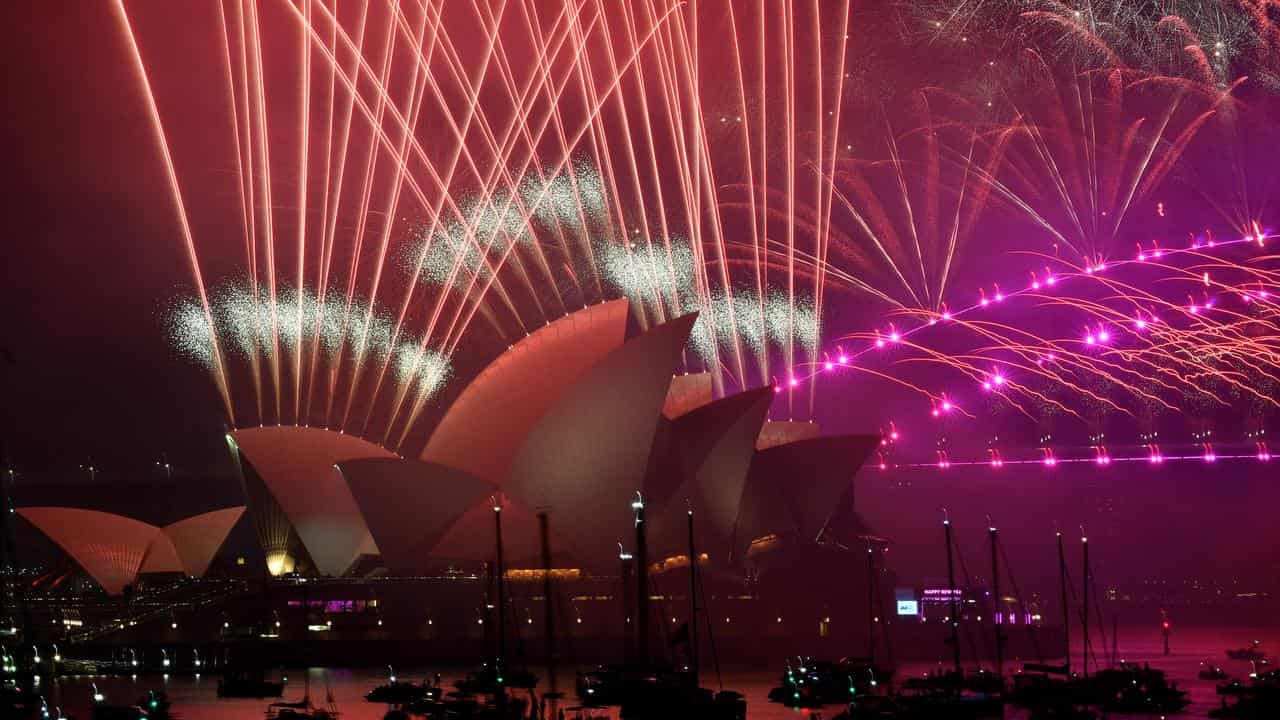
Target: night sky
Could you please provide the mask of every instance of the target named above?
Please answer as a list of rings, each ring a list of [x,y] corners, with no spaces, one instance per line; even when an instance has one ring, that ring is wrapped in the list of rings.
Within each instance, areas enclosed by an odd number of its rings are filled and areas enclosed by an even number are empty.
[[[104,466],[147,465],[162,452],[200,464],[219,456],[224,415],[206,371],[178,357],[167,345],[163,317],[171,300],[192,290],[192,279],[156,145],[123,37],[108,3],[56,2],[5,7],[6,26],[23,29],[5,43],[3,72],[8,108],[3,126],[5,251],[0,289],[5,317],[3,442],[17,464],[29,468],[74,467],[91,459]],[[176,155],[185,200],[209,280],[236,270],[239,227],[223,89],[215,87],[222,75],[207,60],[218,56],[216,18],[205,5],[183,11],[140,2],[131,14],[144,57],[169,60],[147,62]],[[869,144],[881,128],[870,117],[904,126],[913,115],[909,103],[897,101],[903,90],[921,86],[976,93],[966,64],[1011,57],[1012,47],[952,48],[935,39],[906,41],[897,32],[915,19],[891,4],[859,5],[850,23],[850,83],[845,114],[855,119],[852,142]],[[888,417],[921,416],[924,405],[914,396],[901,412],[893,408],[907,396],[890,383],[866,382],[856,377],[823,384],[815,416],[833,431],[877,431]],[[1027,261],[1007,253],[1021,245],[1047,247],[997,203],[971,251],[978,260],[960,264],[956,303],[976,285],[990,281],[1021,282]],[[1183,232],[1206,221],[1205,202],[1179,202],[1197,195],[1179,180],[1161,196],[1170,213],[1156,217],[1151,201],[1133,209],[1130,235],[1136,240]],[[870,330],[884,321],[865,300],[834,289],[827,300],[826,335]],[[462,347],[460,371],[436,406],[444,406],[465,380],[505,346],[476,329],[476,341]],[[985,426],[965,441],[981,449],[992,431]],[[1026,423],[1015,417],[995,432],[1017,433]],[[1071,442],[1084,444],[1084,430],[1074,427]],[[263,39],[269,57],[279,39]],[[934,432],[919,449],[930,454]],[[287,194],[291,182],[282,181],[277,195]],[[271,137],[287,148],[289,137]],[[287,211],[292,199],[276,202]]]
[[[6,110],[0,142],[3,146],[4,262],[0,264],[0,304],[4,314],[3,440],[18,467],[72,466],[89,460],[109,466],[144,464],[165,451],[176,457],[206,456],[219,440],[220,415],[212,389],[199,369],[174,361],[166,346],[158,313],[161,301],[187,282],[189,276],[144,108],[135,94],[119,33],[103,31],[114,27],[107,3],[56,2],[6,5],[4,24],[16,30],[0,49]]]

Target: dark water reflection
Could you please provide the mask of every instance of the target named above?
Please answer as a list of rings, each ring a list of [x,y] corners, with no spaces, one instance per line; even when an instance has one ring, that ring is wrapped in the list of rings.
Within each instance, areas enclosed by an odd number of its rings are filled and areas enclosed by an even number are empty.
[[[1119,658],[1132,662],[1147,662],[1166,671],[1172,680],[1190,691],[1191,707],[1178,717],[1201,718],[1220,703],[1212,682],[1197,679],[1200,663],[1206,659],[1225,666],[1231,676],[1245,676],[1250,670],[1248,662],[1227,660],[1224,649],[1247,645],[1251,640],[1260,639],[1266,652],[1280,653],[1280,631],[1237,629],[1178,629],[1171,640],[1171,655],[1164,658],[1158,629],[1153,621],[1151,629],[1120,631]],[[86,720],[94,683],[112,702],[132,702],[150,689],[163,689],[170,696],[176,716],[188,720],[261,718],[267,702],[263,700],[221,700],[216,697],[217,677],[209,675],[201,676],[140,676],[134,679],[67,677],[44,681],[42,689],[51,707],[60,706],[65,714]],[[362,695],[373,686],[385,681],[385,670],[371,669],[312,668],[309,672],[312,699],[322,703],[330,693],[345,720],[380,720],[387,707],[366,702]],[[748,718],[761,720],[807,720],[815,711],[795,710],[768,703],[766,694],[777,678],[777,668],[762,670],[727,669],[723,674],[723,686],[743,692],[748,698]],[[415,681],[439,671],[447,684],[460,675],[457,668],[396,668],[401,681]],[[291,671],[284,700],[300,698],[304,687],[304,671]],[[572,697],[572,674],[561,673],[560,688],[570,693],[565,705],[576,704]],[[933,666],[916,663],[900,667],[900,674],[922,673]],[[825,719],[834,716],[840,709],[834,706],[817,710]],[[703,684],[715,687],[715,675],[708,672]],[[1021,660],[1009,659],[1007,668],[1016,668]],[[1019,713],[1010,708],[1007,718],[1019,718]]]

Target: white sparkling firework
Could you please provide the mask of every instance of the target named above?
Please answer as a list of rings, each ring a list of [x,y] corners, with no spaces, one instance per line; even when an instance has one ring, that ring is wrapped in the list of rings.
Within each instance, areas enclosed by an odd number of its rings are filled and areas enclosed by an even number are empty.
[[[816,348],[818,318],[813,299],[798,295],[792,303],[787,293],[775,289],[766,291],[763,302],[754,290],[736,289],[731,298],[720,290],[703,301],[697,291],[697,270],[692,250],[687,241],[676,237],[670,242],[670,254],[664,244],[626,246],[609,242],[598,249],[597,254],[605,279],[614,289],[651,312],[663,311],[667,316],[697,310],[701,313],[691,332],[690,347],[703,360],[712,361],[720,350],[726,350],[738,343],[743,349],[756,353],[796,346],[811,354]]]
[[[273,331],[271,304],[268,300],[260,300],[242,283],[234,283],[219,287],[211,294],[210,303],[215,325],[225,351],[244,358],[256,357],[260,354],[270,358],[274,353],[274,343],[267,342]]]
[[[179,356],[211,370],[216,366],[212,330],[201,303],[195,298],[183,297],[174,300],[164,312],[164,322],[171,347]]]
[[[545,182],[529,175],[522,181],[517,196],[503,190],[486,198],[470,196],[458,203],[461,220],[455,217],[437,223],[432,231],[431,223],[422,223],[401,262],[408,273],[419,272],[419,282],[434,286],[451,286],[459,290],[471,284],[474,279],[484,285],[515,243],[527,249],[537,242],[535,223],[587,237],[593,229],[603,233],[606,204],[604,186],[598,172],[588,164],[579,161]]]
[[[732,306],[732,323],[736,328],[737,338],[744,348],[756,353],[764,352],[767,348],[766,341],[767,337],[765,325],[762,320],[762,306],[754,292],[739,289],[733,296],[731,305],[724,296],[713,299],[713,309],[717,318],[724,318],[718,325],[727,328],[730,321],[729,310]],[[732,342],[732,335],[722,332],[721,343]]]
[[[561,173],[543,182],[528,176],[521,185],[521,198],[532,216],[547,224],[558,223],[563,227],[585,231],[582,226],[584,219],[589,223],[602,217],[607,210],[604,184],[597,170],[588,163],[579,161],[567,166]]]
[[[819,334],[818,317],[815,305],[812,299],[798,294],[793,301],[782,291],[774,289],[767,291],[763,305],[764,309],[765,324],[770,341],[776,345],[781,346],[790,341],[811,354],[816,348],[814,343]]]
[[[423,348],[418,343],[411,341],[402,341],[397,344],[392,360],[393,367],[398,383],[403,387],[411,389],[419,398],[432,396],[441,389],[452,374],[452,370],[446,357],[435,351]]]
[[[345,295],[329,295],[322,303],[311,289],[278,288],[275,304],[267,297],[256,297],[247,283],[240,282],[218,287],[211,295],[210,310],[218,339],[226,351],[243,359],[274,357],[278,346],[281,354],[292,360],[298,352],[309,353],[313,346],[325,363],[333,364],[344,347],[357,363],[372,361],[376,363],[389,356],[390,367],[401,386],[421,395],[433,396],[452,374],[448,358],[432,349],[424,347],[421,339],[401,334],[392,347],[395,330],[394,316],[371,306],[365,298],[353,297],[349,306]],[[165,322],[170,344],[180,355],[211,369],[215,364],[213,338],[200,301],[184,297],[173,301],[166,312]]]
[[[428,238],[429,226],[421,226],[404,264],[409,273],[418,270],[420,283],[436,286],[450,285],[457,288],[465,287],[475,279],[482,283],[490,279],[491,261],[500,259],[514,238],[521,237],[506,232],[485,234],[477,231],[468,236],[463,223],[452,221],[437,228],[433,236]],[[482,212],[482,224],[490,231],[510,223],[496,207]]]
[[[818,322],[816,309],[811,299],[798,295],[793,304],[781,290],[767,290],[764,302],[760,302],[754,290],[738,289],[731,300],[720,292],[699,308],[700,314],[691,333],[690,346],[699,357],[706,361],[712,360],[718,352],[727,352],[738,342],[743,350],[758,354],[772,350],[783,350],[793,346],[812,356],[816,348]]]
[[[641,304],[651,311],[673,313],[687,305],[696,302],[697,270],[692,251],[687,241],[680,238],[672,238],[669,248],[661,243],[644,245],[636,243],[625,246],[618,243],[604,243],[597,252],[597,260],[601,265],[604,278],[610,285],[633,301]]]

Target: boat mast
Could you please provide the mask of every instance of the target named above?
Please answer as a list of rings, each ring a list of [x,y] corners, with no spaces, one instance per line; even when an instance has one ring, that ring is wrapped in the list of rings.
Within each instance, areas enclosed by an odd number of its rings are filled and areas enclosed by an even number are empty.
[[[12,611],[11,604],[16,605],[16,597],[19,586],[17,578],[18,568],[16,557],[16,544],[13,540],[13,525],[9,516],[15,511],[11,501],[10,489],[15,473],[4,458],[0,458],[0,610],[7,618]],[[24,640],[30,641],[32,636],[29,628],[24,621],[23,636]]]
[[[484,587],[482,601],[482,662],[486,663],[496,654],[493,640],[494,620],[491,610],[494,606],[494,569],[495,563],[491,560],[487,560],[482,563],[484,578]]]
[[[989,525],[989,532],[992,574],[993,616],[993,623],[995,638],[995,669],[998,678],[1003,685],[1003,639],[1001,629],[1003,610],[1002,612],[999,581],[1000,572],[998,560],[998,547],[997,528],[993,525]]]
[[[543,572],[544,622],[545,647],[550,693],[556,693],[554,615],[552,604],[552,580],[551,576],[552,562],[549,539],[549,521],[547,513],[543,511],[538,514]]]
[[[1089,549],[1087,542],[1087,536],[1082,536],[1083,564],[1082,631],[1083,638],[1082,655],[1082,670],[1084,677],[1088,677],[1088,665],[1090,642],[1088,626],[1089,622]]]
[[[635,515],[636,549],[634,565],[636,574],[637,602],[637,646],[636,659],[640,665],[647,666],[649,662],[648,642],[649,608],[649,595],[647,577],[647,545],[643,497],[637,490],[635,499],[632,504]]]
[[[689,593],[690,603],[689,638],[690,670],[694,687],[698,685],[699,665],[697,625],[697,557],[694,536],[694,519],[692,509],[689,505],[687,512],[688,540],[688,550],[690,562],[690,589]]]
[[[950,605],[951,637],[954,670],[957,675],[962,675],[960,653],[959,632],[958,628],[959,622],[957,596],[954,573],[952,542],[952,529],[944,509],[944,518],[943,522],[946,547],[947,570],[948,576],[948,589]]]
[[[1118,615],[1112,614],[1111,656],[1110,663],[1113,667],[1118,665]],[[1167,622],[1163,625],[1164,633],[1164,640],[1165,654],[1168,655],[1168,628]]]
[[[1070,624],[1070,614],[1068,598],[1067,572],[1062,534],[1059,530],[1056,534],[1059,568],[1061,599],[1064,625],[1063,630],[1065,666],[1068,676],[1070,672],[1070,654],[1071,650],[1069,630]]]
[[[303,587],[303,626],[310,625],[310,609],[311,583],[306,583]],[[309,667],[303,668],[304,678],[304,693],[303,700],[308,708],[310,707],[310,676]],[[310,633],[308,632],[303,634],[303,639],[304,657],[309,657],[309,637]]]
[[[10,501],[10,486],[14,473],[6,460],[0,458],[0,605],[0,610],[7,615],[10,611],[11,591],[17,587],[17,582],[13,580],[17,569],[17,563],[15,559],[15,544],[11,542],[12,526],[10,519],[12,508]],[[30,640],[31,636],[24,627],[24,640]]]
[[[493,505],[495,524],[497,576],[497,648],[496,663],[498,667],[498,677],[502,678],[501,665],[505,651],[505,572],[502,537],[501,502],[496,495],[493,499]]]
[[[869,540],[867,546],[867,568],[868,572],[867,583],[867,622],[868,644],[868,661],[874,668],[875,650],[875,634],[874,623],[875,617],[874,612],[875,608],[876,584],[875,557],[872,544]]]
[[[21,580],[14,524],[11,520],[11,515],[16,512],[11,490],[16,475],[0,447],[0,591],[3,595],[3,611],[7,617],[11,611],[11,603],[16,606],[22,625],[22,638],[34,642],[32,630],[30,609],[26,601],[26,585]],[[34,693],[36,675],[35,648],[32,644],[33,659],[28,671],[23,671],[18,678],[18,687],[25,685]]]
[[[630,664],[634,662],[634,641],[631,613],[633,604],[630,595],[634,587],[631,576],[634,558],[632,554],[626,552],[621,542],[619,541],[619,551],[620,573],[619,593],[624,623],[622,627],[623,647],[623,664]]]

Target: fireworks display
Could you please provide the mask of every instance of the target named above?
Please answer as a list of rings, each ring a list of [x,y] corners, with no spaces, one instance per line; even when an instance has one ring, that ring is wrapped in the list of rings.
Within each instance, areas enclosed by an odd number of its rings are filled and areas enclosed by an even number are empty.
[[[417,398],[435,395],[452,372],[446,358],[437,351],[427,349],[422,341],[402,334],[395,338],[394,318],[356,296],[348,308],[344,298],[333,295],[322,304],[311,289],[278,288],[274,303],[255,295],[245,282],[212,289],[208,316],[197,301],[181,298],[168,312],[169,333],[176,351],[211,370],[215,368],[215,338],[219,339],[221,352],[251,363],[266,358],[289,373],[304,360],[333,368],[343,347],[357,348],[364,356],[387,356],[399,394]],[[305,387],[303,416],[310,416],[310,405],[318,388]]]
[[[718,394],[772,383],[779,418],[822,418],[825,396],[874,392],[884,427],[929,423],[939,464],[950,464],[949,435],[994,439],[1012,424],[1029,429],[1011,441],[1056,462],[1051,436],[1110,462],[1107,435],[1163,462],[1159,433],[1218,457],[1209,434],[1228,416],[1235,439],[1269,459],[1264,434],[1280,380],[1276,317],[1280,258],[1270,248],[1274,111],[1280,90],[1280,12],[1267,0],[1178,3],[1003,0],[903,2],[863,11],[847,2],[606,2],[360,3],[219,0],[202,28],[216,28],[211,55],[192,59],[191,80],[223,95],[217,138],[168,123],[180,103],[153,80],[174,57],[149,53],[139,7],[118,2],[117,13],[152,118],[194,277],[195,292],[171,300],[165,318],[175,351],[209,368],[234,425],[282,422],[342,428],[398,449],[429,419],[432,399],[532,330],[591,303],[627,296],[642,328],[697,310],[685,370],[712,372]],[[183,179],[196,145],[228,167],[217,234],[191,216]],[[993,439],[970,456],[1003,459]]]

